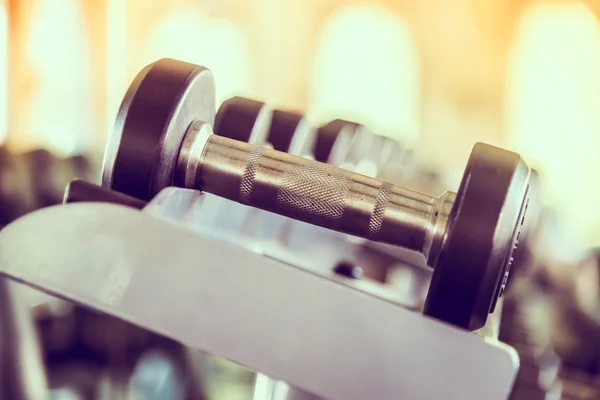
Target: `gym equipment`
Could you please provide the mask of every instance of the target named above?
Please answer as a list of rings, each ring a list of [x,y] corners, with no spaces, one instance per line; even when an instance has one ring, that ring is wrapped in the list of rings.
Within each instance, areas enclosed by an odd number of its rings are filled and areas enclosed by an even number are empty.
[[[209,194],[179,188],[166,188],[142,210],[115,204],[90,202],[51,207],[30,214],[12,223],[0,232],[0,271],[17,280],[171,338],[186,345],[232,361],[285,382],[315,396],[335,400],[355,400],[369,398],[375,391],[380,400],[429,398],[505,400],[517,371],[518,360],[514,350],[494,340],[492,336],[482,337],[423,316],[402,305],[393,289],[366,279],[355,279],[311,270],[298,258],[293,266],[286,260],[254,253],[241,243],[236,245],[199,233],[195,228],[194,213]],[[431,385],[431,376],[436,376],[436,385]],[[54,226],[52,230],[38,228],[42,226]],[[499,314],[495,313],[489,321],[494,321]]]
[[[458,193],[447,192],[438,199],[355,173],[267,148],[213,135],[211,126],[214,118],[214,83],[210,71],[200,66],[163,58],[142,70],[131,84],[117,118],[116,127],[107,147],[103,169],[103,185],[143,200],[149,200],[162,189],[173,185],[200,190],[248,205],[338,231],[400,246],[424,253],[434,272],[424,311],[428,315],[470,330],[481,329],[503,291],[527,205],[529,168],[517,154],[484,144],[476,144],[470,158]]]
[[[215,130],[220,136],[212,136],[214,85],[208,69],[170,60],[162,60],[146,68],[134,82],[123,103],[115,134],[107,149],[104,170],[104,189],[73,181],[65,199],[68,204],[96,197],[96,202],[56,207],[28,215],[0,232],[0,270],[11,277],[172,338],[286,382],[294,390],[285,398],[365,399],[377,392],[377,398],[506,399],[517,370],[514,350],[494,341],[484,328],[473,334],[434,319],[473,331],[496,319],[495,300],[500,297],[529,197],[529,169],[518,155],[486,145],[476,145],[459,192],[435,198],[357,173],[277,151],[276,147],[303,156],[315,130],[301,128],[297,116],[278,126],[292,135],[268,148],[273,125],[257,123],[257,114],[273,112],[257,106],[246,140],[256,144],[232,140],[235,107],[228,105],[216,114]],[[436,318],[425,318],[401,300],[393,288],[360,275],[360,265],[331,265],[328,270],[312,266],[313,259],[266,245],[257,250],[246,237],[222,241],[199,228],[198,211],[216,199],[228,209],[237,201],[286,216],[300,226],[311,226],[311,232],[345,233],[425,252],[435,270],[424,313]],[[344,159],[358,163],[365,158],[354,129]],[[383,152],[383,142],[373,141],[373,153]],[[33,227],[54,225],[51,232]],[[319,148],[320,128],[313,149]],[[298,132],[310,132],[296,141]]]

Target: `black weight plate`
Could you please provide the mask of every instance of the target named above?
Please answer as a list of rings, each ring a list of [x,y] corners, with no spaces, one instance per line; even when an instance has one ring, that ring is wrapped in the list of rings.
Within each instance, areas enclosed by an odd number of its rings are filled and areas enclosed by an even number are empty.
[[[343,143],[343,147],[349,147],[353,137],[353,132],[349,132],[347,128],[350,126],[355,133],[360,124],[339,119],[336,120],[332,121],[318,129],[313,152],[316,160],[317,161],[325,163],[331,162],[330,159],[335,147],[336,147]]]
[[[212,73],[204,67],[170,59],[161,59],[143,69],[136,77],[130,86],[121,105],[113,133],[109,139],[105,153],[102,180],[103,186],[147,201],[162,189],[173,184],[173,177],[179,150],[187,129],[193,121],[198,120],[213,124],[215,113],[215,87]]]
[[[244,142],[256,144],[264,144],[267,139],[272,117],[272,110],[263,103],[258,101],[241,97],[233,97],[222,103],[217,112],[213,130],[215,134],[221,136]]]
[[[268,138],[268,142],[272,145],[274,150],[285,152],[289,152],[294,134],[304,117],[302,115],[290,112],[279,110],[275,110],[273,113],[273,117]]]
[[[517,237],[520,230],[527,198],[530,170],[518,154],[478,142],[474,147],[470,157],[450,216],[446,238],[435,266],[423,313],[467,330],[477,330],[485,325],[489,313],[493,311],[496,301],[507,278]]]

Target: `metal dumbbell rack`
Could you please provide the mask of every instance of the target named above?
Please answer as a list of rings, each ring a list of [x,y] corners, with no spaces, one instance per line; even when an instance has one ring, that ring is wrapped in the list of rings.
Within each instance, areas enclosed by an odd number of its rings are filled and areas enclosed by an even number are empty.
[[[252,243],[253,250],[261,249],[268,252],[283,246],[290,259],[297,259],[307,245],[311,247],[311,257],[305,264],[328,272],[341,263],[357,265],[369,275],[374,275],[382,280],[398,281],[400,276],[406,281],[405,288],[396,287],[396,292],[406,306],[416,308],[424,299],[424,289],[430,276],[429,271],[406,264],[411,260],[399,259],[364,246],[365,241],[357,242],[354,238],[258,210],[248,208],[219,198],[206,199],[194,218],[203,221],[197,225],[203,232],[216,236],[215,229],[220,232],[221,237],[234,243]],[[318,133],[294,114],[281,111],[272,112],[262,103],[241,98],[233,98],[224,103],[217,114],[216,131],[219,135],[230,136],[237,134],[239,139],[260,143],[267,137],[274,136],[285,139],[276,143],[280,149],[295,154],[308,154],[312,147],[305,144],[321,141],[324,135],[334,139],[328,149],[320,148],[320,154],[331,160],[338,160],[348,169],[360,164],[365,157],[369,161],[377,161],[376,154],[386,154],[385,146],[393,147],[374,169],[383,169],[390,163],[397,179],[405,183],[410,180],[406,171],[416,168],[410,165],[413,157],[405,157],[395,142],[372,134],[356,124],[344,121],[335,121],[320,129]],[[112,192],[108,193],[84,182],[73,182],[67,193],[67,201],[111,201],[143,209],[144,202]],[[256,384],[255,399],[291,398],[290,388],[283,382],[274,382],[259,374]],[[272,124],[269,115],[288,116],[287,120],[294,120],[295,124]],[[401,267],[398,274],[393,273]]]
[[[181,189],[166,189],[142,211],[110,204],[84,203],[48,208],[29,215],[6,228],[0,235],[0,250],[4,256],[0,268],[12,277],[69,300],[81,303],[210,353],[230,360],[328,399],[365,399],[376,389],[380,399],[412,398],[485,399],[506,399],[517,369],[518,359],[512,349],[422,316],[399,303],[394,293],[367,282],[357,282],[302,269],[201,234],[194,229],[193,214],[207,195]],[[32,228],[49,225],[56,227],[51,231]],[[197,254],[202,254],[202,268],[198,268]]]
[[[215,134],[254,143],[270,145],[275,149],[292,154],[313,158],[372,176],[387,172],[402,183],[407,183],[413,160],[398,148],[398,143],[373,134],[363,126],[347,121],[337,120],[315,130],[298,115],[280,110],[272,111],[263,103],[241,98],[232,98],[224,103],[216,114]],[[214,199],[223,203],[220,208],[224,211],[216,217],[212,215],[214,223],[199,224],[208,234],[216,228],[230,231],[228,236],[239,243],[252,243],[251,247],[254,251],[282,258],[297,266],[299,260],[303,260],[305,267],[327,272],[334,271],[336,266],[346,265],[368,271],[367,275],[383,281],[392,276],[396,266],[406,267],[411,260],[388,255],[385,251],[373,250],[366,246],[371,241],[358,241],[353,237],[262,211],[245,207],[220,199]],[[283,382],[277,382],[259,374],[256,381],[254,398],[258,400],[272,399],[313,398],[310,394],[289,386]],[[417,268],[402,268],[405,281],[407,272],[413,279],[405,290],[398,289],[396,293],[405,306],[414,308],[419,306],[424,299],[423,287],[427,285],[430,274],[425,270]],[[205,207],[200,210],[210,216],[212,207]],[[280,139],[273,144],[268,143],[272,137]],[[293,123],[283,124],[277,121],[285,120]],[[412,260],[421,264],[425,260]],[[232,208],[238,212],[232,215]]]
[[[267,246],[262,234],[228,236],[207,232],[206,210],[215,213],[214,204],[227,204],[226,210],[235,210],[234,202],[193,190],[166,188],[151,198],[142,211],[122,205],[93,203],[75,204],[38,211],[12,224],[0,234],[0,270],[15,279],[120,318],[286,382],[293,388],[288,399],[315,396],[334,400],[370,398],[375,391],[380,399],[397,398],[506,399],[519,364],[514,350],[493,340],[488,332],[487,339],[421,315],[392,288],[370,280],[357,280],[337,275],[331,271],[331,265],[315,267],[312,256],[285,246]],[[210,97],[203,92],[198,104],[210,114]],[[127,98],[123,109],[134,108],[136,99]],[[326,231],[321,228],[309,226],[307,232]],[[157,115],[148,114],[149,123],[156,123]],[[38,228],[52,225],[52,230]]]

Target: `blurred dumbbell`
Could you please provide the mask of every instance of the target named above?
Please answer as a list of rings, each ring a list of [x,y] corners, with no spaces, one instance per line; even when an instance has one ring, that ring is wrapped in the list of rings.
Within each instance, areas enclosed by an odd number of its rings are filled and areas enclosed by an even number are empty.
[[[272,109],[264,103],[255,100],[239,97],[234,97],[227,100],[220,106],[215,118],[214,129],[214,134],[248,143],[257,144],[269,144],[273,149],[284,152],[301,156],[306,155],[312,155],[315,138],[315,130],[303,115],[292,112]]]
[[[0,173],[2,177],[0,185],[0,224],[4,225],[25,214],[39,208],[61,203],[65,185],[74,178],[91,179],[93,171],[90,164],[85,157],[79,156],[68,158],[59,158],[47,151],[42,149],[23,154],[12,154],[5,150],[0,150]]]

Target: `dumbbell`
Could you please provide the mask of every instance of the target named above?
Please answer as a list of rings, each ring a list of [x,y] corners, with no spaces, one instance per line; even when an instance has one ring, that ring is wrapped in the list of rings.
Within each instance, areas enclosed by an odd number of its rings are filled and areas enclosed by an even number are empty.
[[[530,169],[518,154],[481,143],[474,145],[458,193],[448,192],[437,198],[325,164],[212,134],[215,111],[215,87],[212,73],[204,67],[169,59],[162,59],[146,67],[137,75],[126,94],[118,114],[115,129],[108,142],[104,160],[102,181],[104,186],[147,201],[162,189],[172,185],[200,190],[251,206],[338,231],[422,252],[434,271],[424,310],[425,314],[469,330],[481,329],[503,291],[527,205]]]

